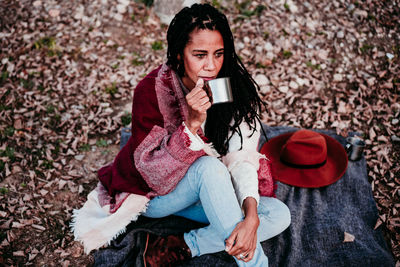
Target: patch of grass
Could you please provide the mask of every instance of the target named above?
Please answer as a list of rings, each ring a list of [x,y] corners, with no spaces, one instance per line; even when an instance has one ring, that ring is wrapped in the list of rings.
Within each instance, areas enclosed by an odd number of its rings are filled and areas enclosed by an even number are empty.
[[[268,67],[259,62],[256,63],[256,68],[265,68]]]
[[[284,50],[282,53],[283,57],[286,59],[290,58],[293,54],[292,52],[288,50]]]
[[[319,70],[321,69],[320,64],[315,64],[315,65],[311,63],[313,62],[309,61],[307,63],[306,61],[306,66],[312,68],[314,70]]]
[[[144,62],[137,58],[136,58],[131,61],[132,65],[137,66],[143,65],[144,63]]]
[[[250,3],[250,1],[248,0],[244,1],[243,1],[239,3],[237,2],[235,2],[235,6],[238,11],[241,11],[247,8]]]
[[[371,21],[376,21],[376,17],[370,13],[368,13],[368,15],[367,19]]]
[[[125,126],[126,126],[130,124],[131,122],[131,120],[132,116],[130,112],[124,112],[126,113],[122,116],[121,117],[121,121],[124,127]]]
[[[49,50],[48,50],[47,54],[49,57],[58,56],[60,59],[62,56],[62,55],[61,51],[53,49]]]
[[[44,176],[43,172],[38,169],[34,169],[35,175],[39,177],[44,177]]]
[[[367,43],[364,43],[360,49],[361,53],[364,54],[369,53],[371,49],[372,50],[374,47],[374,46]]]
[[[107,141],[101,138],[102,139],[97,140],[96,142],[96,146],[99,147],[106,147],[108,146]]]
[[[270,33],[266,31],[266,32],[263,33],[263,35],[264,39],[268,39],[270,35]]]
[[[11,108],[1,103],[0,104],[0,112],[6,110],[10,109]]]
[[[6,110],[10,110],[11,108],[11,107],[6,105],[2,103],[0,103],[0,112]]]
[[[144,64],[144,61],[141,60],[141,56],[136,52],[133,52],[134,59],[132,59],[131,64],[135,66],[139,66]]]
[[[135,18],[135,15],[133,13],[131,16],[131,20],[133,21],[137,20]]]
[[[254,15],[254,11],[250,10],[246,10],[248,9],[241,11],[241,14],[247,17],[250,17]]]
[[[9,75],[8,71],[3,71],[1,72],[0,81],[0,85],[3,85],[6,81],[8,79]]]
[[[147,7],[151,7],[152,6],[154,1],[152,0],[137,0],[135,1],[143,4]]]
[[[221,7],[221,3],[217,0],[212,0],[212,4],[211,2],[212,6],[213,6],[218,9],[222,8]]]
[[[118,92],[118,88],[116,84],[116,82],[113,82],[109,87],[108,85],[105,89],[105,92],[113,96],[114,95]]]
[[[23,182],[19,185],[24,188],[28,185],[24,182]]]
[[[33,88],[35,85],[35,83],[31,80],[29,78],[27,79],[22,79],[21,77],[20,81],[21,85],[22,86],[26,89],[30,89],[29,90]]]
[[[55,130],[56,130],[57,126],[60,124],[61,120],[61,115],[59,114],[53,114],[55,115],[51,117],[48,123],[51,128]]]
[[[40,49],[46,47],[50,49],[54,49],[56,45],[56,42],[54,37],[49,37],[47,36],[40,39],[34,43],[34,47],[37,49]]]
[[[258,18],[261,14],[266,8],[266,6],[262,5],[258,5],[255,9],[254,11],[256,16],[257,14]]]
[[[41,84],[40,85],[39,84],[37,88],[40,92],[44,92],[45,89],[43,85]]]
[[[106,155],[110,153],[112,151],[108,149],[105,150],[101,152],[102,155]]]
[[[62,57],[62,53],[61,52],[57,46],[55,38],[51,36],[46,36],[36,41],[33,45],[35,49],[47,49],[47,55],[50,57],[57,56],[60,58]]]
[[[119,67],[119,63],[117,63],[111,66],[112,69],[117,69]]]
[[[79,148],[80,151],[85,152],[90,151],[91,146],[88,144],[82,144]]]
[[[6,137],[10,137],[14,135],[15,130],[14,127],[10,126],[5,129],[4,130],[4,134]]]
[[[47,159],[43,160],[42,164],[41,165],[42,168],[47,169],[52,169],[54,168],[53,164],[53,160],[45,160]]]
[[[15,161],[15,152],[14,148],[10,147],[6,147],[6,149],[4,150],[0,150],[0,156],[3,157],[8,157],[12,163],[13,162]]]
[[[250,3],[252,2],[247,0],[241,3],[236,3],[235,6],[238,10],[240,14],[244,16],[249,18],[255,15],[260,16],[264,9],[265,11],[266,7],[266,6],[260,4],[253,10],[249,9]]]
[[[151,44],[153,45],[151,46],[153,50],[162,50],[163,48],[163,43],[160,41],[155,41]]]
[[[46,106],[46,110],[47,114],[53,114],[55,111],[55,107],[54,106],[50,104],[51,105]]]
[[[5,187],[1,187],[0,189],[0,193],[4,195],[8,193],[9,191],[9,189]]]
[[[61,149],[61,143],[63,143],[63,140],[59,138],[60,139],[57,139],[54,143],[54,149],[52,150],[52,154],[53,154],[57,157]]]
[[[284,7],[286,11],[290,11],[290,6],[286,3],[284,3]]]

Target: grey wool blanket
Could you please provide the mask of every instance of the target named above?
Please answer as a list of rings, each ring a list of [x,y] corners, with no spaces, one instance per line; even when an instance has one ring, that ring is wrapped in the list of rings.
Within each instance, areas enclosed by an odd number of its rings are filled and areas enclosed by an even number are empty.
[[[294,187],[278,182],[278,187],[276,192],[277,198],[285,202],[291,212],[292,223],[283,233],[262,243],[263,248],[269,260],[269,266],[330,266],[334,267],[345,266],[394,266],[394,259],[384,239],[380,228],[373,230],[379,215],[372,194],[371,187],[368,181],[365,158],[355,162],[349,161],[347,170],[342,178],[334,184],[321,188],[313,189]],[[161,219],[152,219],[141,217],[137,221],[130,224],[125,234],[121,235],[106,248],[94,252],[95,266],[144,266],[142,259],[147,232],[165,236],[186,232],[194,228],[202,227],[204,225],[176,216],[171,216]],[[236,266],[235,260],[225,252],[220,252],[194,258],[181,266]],[[268,127],[264,126],[268,139],[283,133],[298,130],[290,127]],[[320,131],[331,136],[345,146],[345,138],[328,131]],[[122,130],[121,145],[124,145],[129,137],[129,131]],[[260,142],[260,146],[267,140],[262,136]],[[350,237],[350,242],[345,242],[345,234]]]

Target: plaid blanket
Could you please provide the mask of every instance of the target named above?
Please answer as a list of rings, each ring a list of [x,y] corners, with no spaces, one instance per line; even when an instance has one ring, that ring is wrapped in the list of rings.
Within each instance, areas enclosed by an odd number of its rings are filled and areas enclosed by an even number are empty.
[[[367,177],[366,163],[364,157],[359,161],[353,162],[349,161],[348,169],[342,178],[338,182],[326,187],[314,189],[300,188],[278,183],[277,198],[285,202],[291,211],[292,221],[290,227],[281,234],[262,243],[263,248],[269,259],[270,266],[360,266],[394,266],[394,259],[387,246],[380,228],[374,230],[378,215],[377,209]],[[173,216],[160,219],[151,219],[142,217],[137,221],[128,226],[127,232],[114,240],[109,247],[94,252],[95,266],[143,266],[142,258],[146,234],[148,232],[161,235],[178,234],[203,225],[183,218]],[[233,258],[224,252],[220,252],[194,258],[182,266],[236,266]],[[269,139],[285,132],[298,130],[290,127],[268,127],[263,125]],[[344,145],[346,139],[331,132],[320,131],[333,137]],[[355,238],[352,242],[345,242],[345,235]],[[121,142],[123,143],[127,133],[123,131]],[[266,139],[262,138],[259,145],[264,143]]]

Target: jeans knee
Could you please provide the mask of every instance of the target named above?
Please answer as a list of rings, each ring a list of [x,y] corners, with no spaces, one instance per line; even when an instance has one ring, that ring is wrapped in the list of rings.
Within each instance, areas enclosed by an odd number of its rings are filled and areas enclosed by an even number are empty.
[[[259,209],[261,213],[265,213],[266,216],[272,218],[275,223],[279,224],[280,227],[282,231],[286,229],[289,226],[291,222],[291,214],[289,209],[286,204],[279,200],[280,199],[265,197],[267,198],[261,197],[261,199]]]
[[[282,203],[284,202],[279,201],[280,203],[279,211],[277,215],[278,216],[280,221],[281,221],[282,228],[285,229],[290,226],[291,220],[291,214],[289,209],[286,204]]]
[[[200,179],[206,181],[210,180],[211,181],[215,181],[228,180],[228,178],[230,182],[230,174],[226,166],[217,158],[210,156],[205,156],[201,157],[193,163],[194,167],[196,167],[196,171]]]

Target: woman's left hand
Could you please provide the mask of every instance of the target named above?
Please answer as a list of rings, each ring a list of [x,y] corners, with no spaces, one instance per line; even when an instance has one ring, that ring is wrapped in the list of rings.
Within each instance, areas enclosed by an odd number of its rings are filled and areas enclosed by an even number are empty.
[[[238,223],[233,231],[226,241],[226,249],[227,253],[235,257],[240,260],[247,262],[253,258],[255,251],[257,243],[257,231],[259,224],[259,219],[256,211],[257,209],[257,204],[254,198],[249,198],[244,201],[243,209],[244,208],[246,216],[242,222]]]

